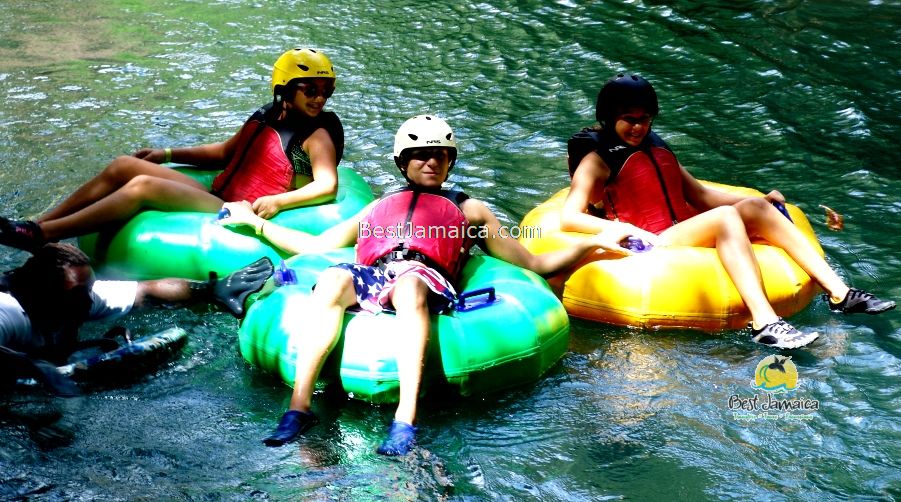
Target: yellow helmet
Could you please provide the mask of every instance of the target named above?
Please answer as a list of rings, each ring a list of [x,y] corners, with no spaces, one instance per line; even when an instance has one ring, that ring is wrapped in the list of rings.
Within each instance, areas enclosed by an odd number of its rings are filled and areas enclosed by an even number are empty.
[[[271,87],[274,95],[277,87],[286,85],[294,79],[305,78],[328,78],[335,79],[336,77],[332,63],[324,53],[308,48],[296,48],[283,53],[274,64],[272,78]]]

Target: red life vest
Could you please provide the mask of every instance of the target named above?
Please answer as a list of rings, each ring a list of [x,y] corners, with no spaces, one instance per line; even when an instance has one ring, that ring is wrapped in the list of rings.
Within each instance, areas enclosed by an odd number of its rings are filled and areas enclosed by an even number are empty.
[[[467,232],[468,222],[458,204],[466,199],[465,193],[444,191],[432,193],[407,189],[384,196],[360,223],[356,248],[357,263],[371,266],[393,252],[399,252],[406,259],[416,259],[415,254],[421,254],[427,259],[425,264],[436,269],[452,281],[456,278],[472,244]]]
[[[261,121],[252,118],[243,125],[239,133],[235,150],[236,154],[222,173],[215,178],[212,184],[212,192],[227,202],[246,200],[251,203],[262,196],[284,193],[290,189],[293,176],[293,166],[286,155],[278,132]]]
[[[211,192],[228,202],[246,200],[251,203],[259,197],[283,193],[291,189],[294,175],[294,167],[286,152],[295,144],[304,142],[317,128],[324,128],[329,134],[335,147],[336,161],[340,162],[343,154],[344,138],[343,128],[337,116],[332,112],[322,112],[315,118],[293,116],[280,123],[283,129],[282,134],[265,122],[273,104],[268,104],[252,115],[245,123],[239,132],[234,155],[223,172],[214,179]]]
[[[607,213],[608,218],[626,222],[648,231],[658,234],[668,228],[697,214],[685,199],[682,187],[682,180],[679,163],[669,150],[658,147],[652,147],[647,151],[633,153],[624,164],[617,177],[605,187],[606,205],[610,209]]]
[[[629,147],[605,132],[582,131],[569,141],[569,158],[571,173],[589,150],[585,148],[590,145],[600,155],[611,172],[604,189],[604,216],[608,219],[626,222],[648,231],[658,234],[675,224],[699,214],[686,201],[683,190],[680,164],[667,144],[651,131],[639,147]]]

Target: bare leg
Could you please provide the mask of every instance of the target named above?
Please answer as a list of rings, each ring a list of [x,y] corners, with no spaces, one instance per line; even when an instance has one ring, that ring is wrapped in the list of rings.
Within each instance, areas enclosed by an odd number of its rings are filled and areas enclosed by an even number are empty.
[[[772,244],[785,250],[787,254],[837,302],[843,299],[849,291],[848,287],[796,227],[775,209],[771,204],[760,198],[752,198],[739,202],[735,207],[739,212],[748,230],[749,235],[760,237]]]
[[[114,192],[87,206],[67,216],[55,219],[43,221],[40,225],[46,239],[54,240],[86,234],[98,230],[108,223],[124,221],[143,209],[155,209],[167,211],[190,210],[210,212],[216,212],[224,202],[205,190],[194,185],[168,179],[144,175],[138,175]]]
[[[396,420],[410,424],[414,424],[416,412],[430,330],[427,298],[430,291],[427,285],[420,279],[410,274],[399,279],[393,289],[391,299],[397,313],[396,317],[399,325],[397,347],[397,365],[400,384],[400,393],[398,406],[395,415]]]
[[[416,428],[412,425],[416,417],[416,411],[429,337],[429,316],[427,300],[430,290],[424,282],[415,276],[406,276],[399,279],[391,293],[391,300],[397,312],[398,334],[396,357],[400,387],[400,397],[396,412],[386,438],[376,450],[380,455],[405,455],[414,447]]]
[[[147,161],[130,156],[120,156],[114,160],[96,176],[84,184],[60,204],[43,215],[36,221],[40,223],[60,218],[74,213],[114,192],[139,175],[146,175],[175,181],[206,191],[204,186],[190,177],[172,169]]]
[[[766,295],[760,270],[744,225],[737,209],[733,206],[721,206],[679,223],[663,232],[660,237],[663,244],[709,247],[715,247],[720,260],[750,312],[754,327],[758,328],[778,320],[777,315],[770,304]]]
[[[298,411],[309,413],[316,380],[327,357],[337,343],[341,330],[345,309],[357,303],[351,275],[346,271],[338,269],[328,269],[322,275],[306,308],[300,313],[302,317],[291,323],[292,329],[303,327],[303,348],[298,352],[294,387],[289,408]]]

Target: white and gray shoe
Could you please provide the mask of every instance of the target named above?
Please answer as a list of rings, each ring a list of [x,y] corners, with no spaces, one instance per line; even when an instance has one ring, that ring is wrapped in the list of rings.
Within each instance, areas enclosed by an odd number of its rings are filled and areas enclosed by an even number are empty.
[[[755,342],[781,349],[793,349],[805,346],[811,343],[818,338],[819,333],[815,332],[805,333],[798,330],[780,317],[777,321],[767,324],[758,330],[751,327],[752,339]]]

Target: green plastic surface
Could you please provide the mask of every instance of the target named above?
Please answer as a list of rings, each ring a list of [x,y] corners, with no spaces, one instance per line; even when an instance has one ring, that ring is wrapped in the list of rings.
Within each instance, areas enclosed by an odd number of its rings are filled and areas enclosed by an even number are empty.
[[[276,263],[286,256],[253,233],[249,228],[230,228],[217,224],[217,214],[197,212],[165,212],[148,210],[138,214],[125,224],[110,230],[81,237],[78,245],[92,258],[99,274],[117,278],[141,280],[174,277],[202,280],[207,278],[210,271],[225,275],[266,255]],[[319,205],[295,208],[281,212],[270,221],[313,234],[318,234],[355,214],[374,199],[370,188],[361,176],[348,168],[338,168],[338,190],[335,201]],[[204,183],[210,183],[217,172],[179,168],[184,172]]]
[[[487,306],[469,311],[432,316],[430,349],[426,364],[424,388],[449,387],[461,395],[481,395],[536,380],[566,353],[569,339],[569,320],[563,307],[542,278],[531,272],[490,257],[472,256],[463,271],[460,292],[495,287],[497,301]],[[270,282],[261,294],[251,300],[248,313],[239,331],[240,350],[246,360],[266,371],[278,374],[289,386],[293,384],[296,357],[303,331],[314,322],[305,304],[320,272],[330,265],[354,261],[353,248],[345,248],[320,255],[296,257],[286,261],[299,277],[296,285],[276,287]],[[343,335],[323,371],[323,378],[338,376],[344,389],[351,397],[375,403],[396,402],[399,393],[394,349],[396,345],[396,317],[386,313],[348,312],[345,316]]]

